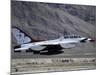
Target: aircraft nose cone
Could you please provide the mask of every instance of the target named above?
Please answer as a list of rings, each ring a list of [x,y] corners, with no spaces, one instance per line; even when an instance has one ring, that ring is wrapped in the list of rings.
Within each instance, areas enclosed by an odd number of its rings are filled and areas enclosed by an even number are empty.
[[[96,40],[88,38],[88,41],[92,42],[96,42],[94,41]]]
[[[81,43],[89,42],[94,42],[96,41],[90,38],[84,38],[84,39],[79,42],[83,42]]]

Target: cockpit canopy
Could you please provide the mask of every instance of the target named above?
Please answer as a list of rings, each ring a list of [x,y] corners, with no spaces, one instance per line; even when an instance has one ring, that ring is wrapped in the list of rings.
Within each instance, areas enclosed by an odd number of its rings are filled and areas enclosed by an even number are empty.
[[[81,38],[81,36],[77,35],[64,35],[64,38]]]

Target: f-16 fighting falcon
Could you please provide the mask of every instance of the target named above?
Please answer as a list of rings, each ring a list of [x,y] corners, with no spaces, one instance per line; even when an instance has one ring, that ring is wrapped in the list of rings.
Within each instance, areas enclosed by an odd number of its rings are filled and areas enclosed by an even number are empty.
[[[83,37],[75,35],[71,35],[61,36],[60,38],[52,40],[39,41],[35,42],[31,40],[33,39],[24,32],[18,28],[17,27],[13,27],[12,29],[12,33],[15,38],[17,42],[18,46],[15,46],[14,49],[15,52],[19,52],[23,50],[26,50],[26,52],[34,52],[34,54],[37,54],[41,52],[42,51],[49,51],[47,52],[52,51],[56,51],[66,48],[71,48],[75,47],[77,43],[82,43],[95,41],[90,38],[84,37]]]

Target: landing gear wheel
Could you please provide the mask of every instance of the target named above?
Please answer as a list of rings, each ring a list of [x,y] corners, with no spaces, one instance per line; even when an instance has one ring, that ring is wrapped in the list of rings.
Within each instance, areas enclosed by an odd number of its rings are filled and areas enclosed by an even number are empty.
[[[15,51],[14,49],[14,52],[21,52],[21,50]]]
[[[54,53],[56,51],[52,51],[48,50],[48,53]]]
[[[34,54],[40,54],[40,51],[33,51]]]
[[[26,50],[26,52],[33,52],[33,50]]]
[[[57,50],[53,49],[55,50],[51,49],[53,50],[48,50],[48,52],[57,52],[61,50]]]

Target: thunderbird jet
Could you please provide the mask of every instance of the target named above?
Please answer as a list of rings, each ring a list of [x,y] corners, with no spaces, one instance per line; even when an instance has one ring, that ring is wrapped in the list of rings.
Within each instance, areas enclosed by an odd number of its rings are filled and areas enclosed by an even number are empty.
[[[19,52],[25,50],[27,52],[34,52],[34,54],[40,53],[42,51],[56,51],[66,48],[71,48],[75,47],[77,43],[83,43],[93,41],[91,38],[83,37],[75,35],[69,35],[63,36],[57,39],[51,40],[38,41],[34,42],[30,36],[29,36],[24,32],[18,28],[17,27],[13,27],[15,28],[12,28],[12,33],[15,38],[17,42],[18,46],[15,46],[14,49],[15,52]]]

